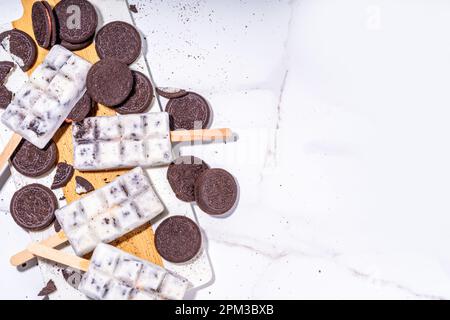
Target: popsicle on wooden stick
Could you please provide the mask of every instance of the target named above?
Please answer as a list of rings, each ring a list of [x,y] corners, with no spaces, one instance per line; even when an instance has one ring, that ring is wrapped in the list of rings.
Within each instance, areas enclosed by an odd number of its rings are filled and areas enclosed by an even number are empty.
[[[86,272],[83,276],[78,289],[91,299],[102,300],[182,300],[187,290],[190,288],[190,283],[184,278],[161,267],[139,258],[107,244],[99,244],[96,248],[90,261],[85,259],[74,256],[38,243],[29,244],[28,250],[37,256],[75,268]]]
[[[44,148],[54,135],[74,106],[86,90],[86,76],[92,64],[61,46],[56,45],[49,52],[42,64],[35,69],[27,83],[17,92],[1,117],[1,121],[9,128],[15,132],[9,143],[0,156],[0,167],[4,165],[14,151],[20,141],[19,136],[26,139],[38,148]]]
[[[101,188],[70,204],[56,211],[55,214],[64,232],[60,232],[40,243],[49,247],[56,247],[69,241],[76,254],[81,256],[93,250],[100,243],[111,242],[150,221],[164,211],[164,207],[152,187],[149,178],[141,168],[137,167]],[[11,257],[11,263],[16,266],[24,263],[35,257],[29,251],[25,250]]]
[[[149,113],[96,117],[87,118],[82,121],[73,124],[74,167],[79,170],[86,171],[102,170],[120,168],[130,168],[138,165],[145,167],[169,164],[172,160],[172,146],[170,142],[219,139],[227,139],[231,137],[231,131],[227,129],[176,131],[170,132],[169,114],[165,112]]]

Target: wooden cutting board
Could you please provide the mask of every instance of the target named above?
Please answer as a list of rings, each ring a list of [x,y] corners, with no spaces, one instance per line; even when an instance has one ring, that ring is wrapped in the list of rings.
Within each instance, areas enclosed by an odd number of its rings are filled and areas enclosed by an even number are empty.
[[[157,264],[162,265],[163,262],[154,245],[154,233],[149,223],[128,234],[114,242],[113,244],[126,251]],[[57,145],[59,153],[59,162],[73,163],[73,152],[71,130],[71,126],[64,123],[53,138]],[[128,170],[114,170],[105,172],[83,172],[75,171],[74,177],[77,175],[84,177],[92,183],[95,188],[100,188]],[[20,19],[13,22],[14,27],[28,33],[34,40],[31,17],[32,6],[35,0],[21,0],[24,10],[24,14]],[[99,60],[93,44],[75,53],[92,63],[94,63]],[[75,191],[75,179],[73,178],[64,189],[64,194],[68,203],[81,198]],[[28,73],[31,74],[35,67],[42,63],[48,51],[38,46],[38,56],[36,64]],[[99,104],[95,115],[115,115],[114,110]],[[48,0],[49,4],[53,6],[60,1],[57,0]]]

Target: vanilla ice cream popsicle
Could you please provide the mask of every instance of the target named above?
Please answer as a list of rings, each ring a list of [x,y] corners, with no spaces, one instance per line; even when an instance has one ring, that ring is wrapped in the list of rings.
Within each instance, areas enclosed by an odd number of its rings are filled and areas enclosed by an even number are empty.
[[[178,300],[183,299],[187,291],[191,286],[188,280],[176,274],[150,262],[139,258],[112,246],[103,243],[98,245],[95,250],[90,261],[46,246],[38,243],[33,243],[28,246],[28,250],[37,256],[75,268],[85,272],[78,288],[83,293],[89,298],[99,300]]]
[[[12,101],[3,114],[1,120],[6,126],[39,148],[44,148],[61,125],[77,102],[86,91],[86,77],[91,65],[90,63],[61,46],[56,45],[49,52],[42,64],[35,69],[29,80],[15,95]]]
[[[119,177],[105,186],[66,206],[57,210],[55,214],[66,236],[77,255],[81,256],[91,251],[101,242],[108,243],[137,228],[163,212],[164,207],[152,187],[148,177],[141,168],[138,167]]]
[[[79,170],[87,171],[117,168],[128,168],[136,166],[154,166],[168,164],[172,161],[172,149],[170,137],[169,115],[163,111],[154,113],[134,114],[112,116],[94,117],[87,118],[82,121],[73,123],[74,167]]]
[[[183,298],[189,286],[189,282],[185,279],[161,267],[127,253],[112,246],[104,244],[99,244],[94,252],[88,270],[84,275],[78,289],[91,299],[119,300],[158,300],[163,299],[178,300]]]

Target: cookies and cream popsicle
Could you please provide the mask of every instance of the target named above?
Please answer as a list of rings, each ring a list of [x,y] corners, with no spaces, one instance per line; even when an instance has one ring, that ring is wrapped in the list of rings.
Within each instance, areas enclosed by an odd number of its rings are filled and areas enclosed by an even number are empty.
[[[1,121],[12,130],[39,148],[44,148],[53,136],[77,102],[86,91],[86,76],[92,64],[57,44],[49,52],[42,64],[35,69],[29,80],[15,95],[13,99],[1,117]]]
[[[96,248],[90,261],[46,246],[38,243],[33,243],[28,246],[28,250],[37,256],[75,268],[85,272],[78,288],[83,293],[89,298],[99,300],[178,300],[183,299],[187,291],[191,286],[188,280],[164,268],[125,252],[110,245],[104,244],[99,244]]]
[[[87,118],[80,122],[74,122],[73,127],[74,167],[79,170],[89,171],[119,168],[128,168],[136,166],[154,166],[168,164],[172,161],[172,149],[170,136],[169,115],[163,111],[154,113],[132,114],[125,115],[94,117]]]
[[[55,214],[66,236],[77,255],[81,256],[91,251],[100,243],[108,243],[135,229],[154,218],[163,211],[164,207],[152,187],[148,177],[141,168],[138,167],[119,177],[105,186],[60,209],[56,210]]]
[[[159,300],[163,299],[178,300],[183,298],[190,285],[187,280],[161,267],[127,253],[112,246],[104,244],[99,244],[94,252],[88,270],[84,275],[80,284],[79,290],[92,299],[119,300]]]

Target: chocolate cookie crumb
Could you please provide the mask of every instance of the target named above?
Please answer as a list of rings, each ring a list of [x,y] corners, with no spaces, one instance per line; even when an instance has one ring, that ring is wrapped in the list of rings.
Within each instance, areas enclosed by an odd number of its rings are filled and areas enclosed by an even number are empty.
[[[76,193],[82,195],[80,194],[88,193],[96,189],[94,187],[88,180],[80,176],[76,176],[75,178],[76,182]]]
[[[61,162],[57,164],[57,166],[56,173],[54,177],[53,182],[51,186],[51,189],[56,189],[60,188],[65,187],[72,177],[74,173],[74,169],[72,165],[65,163]]]
[[[54,284],[53,280],[49,280],[45,287],[38,293],[38,296],[46,296],[56,291],[57,289],[56,285]]]

